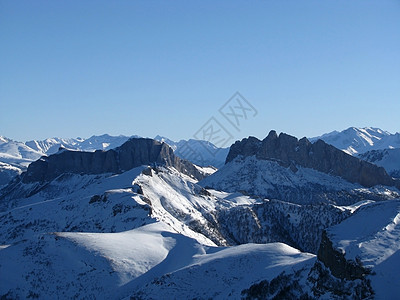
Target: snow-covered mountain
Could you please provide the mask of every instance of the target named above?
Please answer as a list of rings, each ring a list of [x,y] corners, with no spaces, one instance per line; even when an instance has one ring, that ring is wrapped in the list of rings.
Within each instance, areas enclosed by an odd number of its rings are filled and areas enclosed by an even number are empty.
[[[364,153],[371,150],[378,150],[387,149],[400,148],[400,133],[392,134],[378,128],[369,127],[361,128],[351,127],[340,132],[336,131],[331,132],[318,137],[311,138],[310,141],[314,142],[320,139],[344,151],[349,154],[354,155]]]
[[[363,163],[339,150],[320,144],[314,145],[285,135],[276,136],[272,133],[267,141],[238,142],[229,152],[227,164],[212,175],[198,181],[205,176],[203,169],[179,158],[167,144],[148,139],[131,139],[115,149],[106,151],[86,152],[63,150],[30,164],[27,171],[0,190],[0,296],[6,298],[35,298],[174,299],[178,298],[221,299],[231,298],[262,299],[367,298],[373,296],[387,298],[394,294],[378,286],[369,273],[363,277],[343,276],[332,269],[330,262],[337,258],[335,251],[325,251],[334,236],[329,227],[345,222],[366,223],[370,217],[359,220],[359,211],[374,204],[398,202],[399,192],[395,187],[381,185],[393,183],[378,167]],[[399,233],[390,227],[383,241],[394,251],[390,243],[399,240]],[[352,172],[351,168],[359,168],[372,177],[366,180]],[[336,166],[347,165],[346,173],[340,168],[328,171],[329,162]],[[397,206],[389,205],[382,211],[398,211]],[[319,164],[314,164],[310,156],[318,156]],[[345,236],[337,241],[347,240]]]

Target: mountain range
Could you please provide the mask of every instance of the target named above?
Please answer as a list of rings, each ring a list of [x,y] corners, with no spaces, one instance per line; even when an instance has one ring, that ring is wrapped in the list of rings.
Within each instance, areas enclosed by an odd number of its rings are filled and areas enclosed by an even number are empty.
[[[335,147],[322,139],[311,141],[272,131],[262,140],[252,137],[238,141],[228,149],[224,165],[218,169],[196,165],[178,155],[179,146],[165,138],[149,139],[133,137],[114,147],[104,139],[97,139],[103,148],[84,151],[76,144],[74,148],[64,145],[54,153],[39,157],[0,190],[0,296],[5,299],[27,298],[190,299],[393,299],[400,293],[397,277],[399,245],[400,188],[399,180],[390,176],[385,169]],[[38,153],[52,148],[39,143],[30,146],[14,142],[8,146],[23,153],[26,146]],[[202,143],[187,141],[206,149]]]

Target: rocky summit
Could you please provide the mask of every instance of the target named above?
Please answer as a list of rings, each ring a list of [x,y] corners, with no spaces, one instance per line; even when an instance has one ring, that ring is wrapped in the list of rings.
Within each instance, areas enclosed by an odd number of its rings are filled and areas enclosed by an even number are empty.
[[[106,151],[98,150],[94,152],[70,151],[72,150],[62,149],[57,153],[47,157],[43,156],[38,160],[30,164],[26,172],[21,175],[23,183],[50,181],[61,175],[66,173],[79,174],[94,174],[113,173],[117,174],[142,165],[155,165],[172,166],[181,172],[200,180],[203,176],[193,164],[174,155],[173,149],[165,143],[151,139],[143,138],[132,138],[117,148]]]
[[[377,185],[393,186],[400,187],[400,181],[395,179],[388,175],[384,168],[380,167],[352,156],[326,143],[322,140],[318,140],[313,144],[305,137],[299,140],[295,137],[282,133],[278,136],[276,132],[272,130],[265,139],[261,140],[254,137],[246,138],[233,144],[231,147],[226,160],[226,164],[239,156],[245,157],[254,156],[258,159],[275,161],[285,167],[289,167],[293,172],[297,172],[297,166],[309,168],[335,176],[339,176],[348,181],[354,183],[358,183],[366,187],[371,187]]]

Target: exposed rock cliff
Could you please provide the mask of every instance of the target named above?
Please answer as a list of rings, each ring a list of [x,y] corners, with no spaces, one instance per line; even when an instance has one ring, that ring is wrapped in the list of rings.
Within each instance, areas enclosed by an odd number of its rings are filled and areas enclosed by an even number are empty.
[[[120,173],[142,165],[147,165],[151,164],[169,166],[175,167],[178,171],[191,176],[197,179],[201,179],[204,177],[193,164],[174,155],[173,150],[166,144],[151,139],[139,138],[132,138],[119,147],[106,151],[85,152],[62,149],[56,154],[41,158],[30,164],[26,172],[22,174],[22,180],[24,183],[49,181],[64,173],[85,174]]]
[[[344,253],[333,247],[333,243],[328,237],[325,230],[323,231],[322,236],[320,247],[318,251],[318,259],[323,262],[326,267],[330,269],[331,273],[337,278],[349,280],[362,279],[371,272],[371,271],[364,267],[360,261],[354,260],[350,260],[346,259]]]
[[[261,141],[254,137],[250,137],[237,142],[231,146],[226,162],[227,163],[231,161],[238,156],[255,156],[259,159],[264,160],[274,160],[278,162],[283,166],[290,167],[292,171],[297,172],[296,165],[317,170],[318,171],[341,177],[352,183],[358,183],[366,187],[371,187],[377,185],[395,186],[400,189],[400,180],[396,180],[389,176],[383,168],[351,156],[321,140],[312,143],[306,138],[298,139],[292,136],[282,133],[278,136],[275,131],[271,131],[265,139]]]

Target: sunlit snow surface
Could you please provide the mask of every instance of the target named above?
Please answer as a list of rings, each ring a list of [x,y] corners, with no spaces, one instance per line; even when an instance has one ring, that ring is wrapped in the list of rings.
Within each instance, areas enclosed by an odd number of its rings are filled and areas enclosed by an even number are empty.
[[[15,199],[0,206],[0,295],[6,295],[10,298],[38,297],[47,299],[68,298],[125,299],[137,295],[146,299],[153,298],[177,299],[182,298],[240,298],[241,291],[262,280],[270,280],[283,272],[290,274],[304,268],[305,277],[316,260],[314,255],[302,252],[282,243],[250,244],[228,247],[216,247],[215,240],[224,245],[224,239],[216,233],[207,218],[223,210],[234,209],[273,202],[263,199],[256,199],[241,193],[220,191],[213,189],[205,190],[192,179],[171,168],[160,168],[151,170],[151,176],[141,173],[148,166],[144,166],[116,175],[64,175],[51,182],[39,192],[27,198]],[[399,245],[396,215],[392,214],[391,209],[398,210],[397,201],[383,202],[382,219],[392,218],[393,222],[377,224],[386,229],[378,240]],[[384,267],[386,261],[394,260],[390,267],[396,267],[396,252],[369,246],[375,239],[362,240],[366,248],[385,252],[386,260],[381,261],[372,250],[361,254],[370,255],[377,271],[376,278],[384,278],[378,276],[379,267]],[[358,240],[357,225],[351,225],[355,232],[345,230],[346,236],[340,237],[340,247],[349,247],[349,255],[355,251],[347,241]],[[358,215],[357,208],[368,208],[378,204],[366,201],[340,208],[346,211],[356,211],[354,218]],[[296,226],[299,216],[289,209],[285,214]],[[320,174],[303,170],[304,178],[314,178],[316,182]],[[36,188],[32,183],[20,188],[28,192]],[[320,177],[320,181],[333,184],[329,177]],[[387,265],[383,271],[392,271]],[[374,285],[381,284],[375,278]],[[354,222],[365,223],[365,219]],[[297,184],[304,184],[298,178]],[[366,216],[374,220],[374,216]]]

